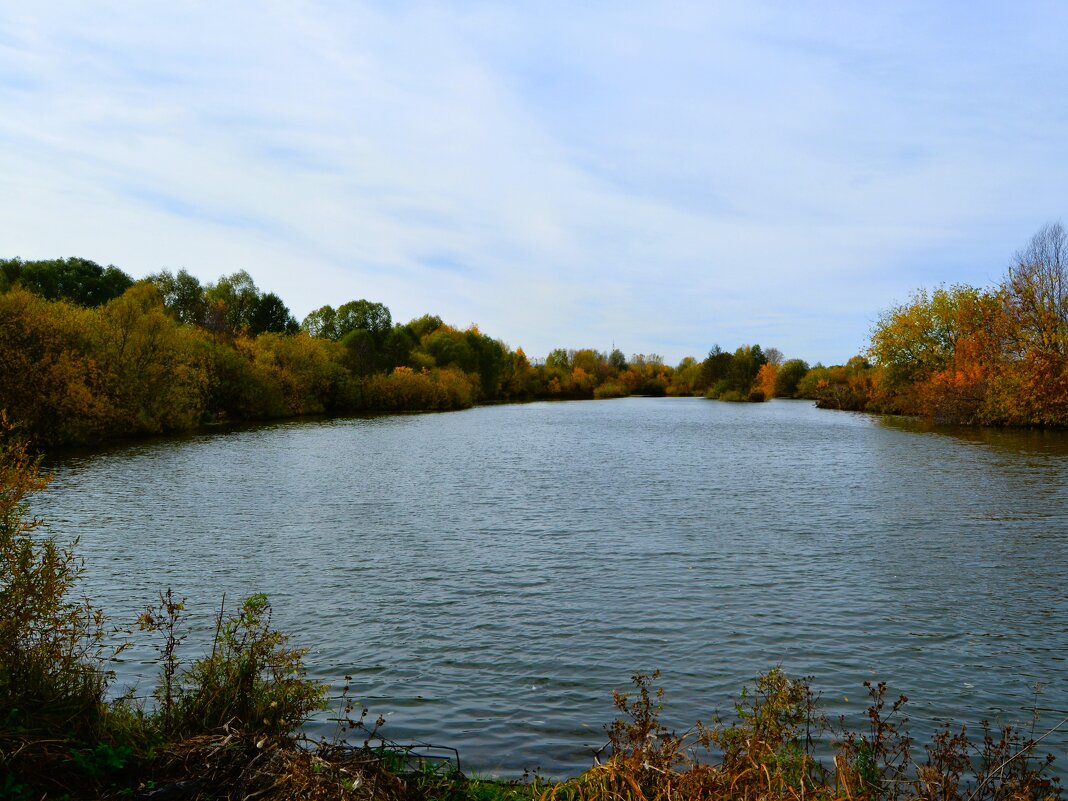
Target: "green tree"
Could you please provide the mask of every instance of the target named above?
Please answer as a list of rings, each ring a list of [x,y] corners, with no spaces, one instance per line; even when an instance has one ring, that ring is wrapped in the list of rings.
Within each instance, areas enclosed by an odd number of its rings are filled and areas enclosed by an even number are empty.
[[[721,383],[725,382],[726,391],[739,394],[743,399],[748,397],[760,368],[767,363],[767,359],[759,345],[743,345],[736,350],[727,369],[726,374]]]
[[[421,341],[426,337],[443,326],[443,321],[439,316],[427,314],[410,321],[407,326],[416,340]]]
[[[308,314],[301,323],[300,327],[311,336],[337,341],[340,337],[337,327],[337,312],[331,305],[325,305]]]
[[[112,264],[105,268],[91,260],[75,257],[65,259],[22,262],[18,270],[18,283],[27,290],[50,300],[65,300],[86,307],[99,306],[120,295],[133,284],[132,278]]]
[[[10,259],[0,259],[0,294],[6,292],[14,286],[21,274],[23,266],[23,261],[19,258],[12,258]]]
[[[289,310],[279,296],[272,292],[261,295],[253,307],[249,316],[248,325],[250,333],[255,334],[268,332],[293,334],[298,331],[299,327]]]
[[[545,362],[545,366],[551,370],[557,370],[566,373],[570,373],[573,368],[572,359],[573,352],[563,348],[558,348],[551,351],[546,358]]]
[[[393,327],[389,309],[383,304],[361,299],[343,304],[335,310],[332,306],[326,305],[312,312],[305,318],[300,327],[312,336],[339,341],[352,331],[360,329],[369,332],[377,345],[381,344]],[[439,318],[435,329],[442,324]]]
[[[190,325],[198,325],[203,323],[206,309],[205,292],[199,280],[184,269],[180,269],[175,275],[168,270],[163,270],[147,278],[158,287],[165,306],[170,314],[180,323]]]
[[[775,388],[775,395],[778,397],[791,398],[796,396],[798,384],[809,370],[809,365],[802,359],[791,359],[784,362],[776,375]]]
[[[506,348],[498,341],[473,328],[464,334],[467,344],[475,354],[477,372],[479,376],[481,388],[481,397],[486,400],[495,399],[500,395],[502,376],[505,367],[506,355]]]
[[[205,294],[205,299],[209,305],[208,314],[210,319],[214,308],[214,323],[229,333],[233,334],[250,328],[254,312],[260,301],[260,292],[250,275],[243,269],[230,275],[221,277],[216,283],[207,287]]]
[[[349,302],[339,307],[336,314],[336,329],[338,338],[344,337],[347,333],[356,329],[360,329],[368,331],[374,339],[376,344],[381,342],[384,337],[392,328],[391,311],[383,304],[362,299]]]
[[[464,334],[446,326],[442,326],[423,340],[423,350],[433,357],[438,367],[456,366],[465,372],[476,372],[478,363],[476,354]]]
[[[419,344],[418,339],[408,326],[396,325],[385,335],[381,350],[382,366],[388,371],[392,371],[395,367],[408,365],[412,352]]]
[[[355,328],[346,333],[340,341],[345,350],[345,365],[355,374],[364,376],[376,372],[379,367],[379,353],[377,345],[371,332],[363,328]]]
[[[693,357],[687,356],[676,366],[672,377],[672,381],[669,390],[671,394],[680,395],[690,395],[697,391],[704,391],[701,386],[702,370],[702,364],[697,362]]]
[[[731,354],[722,350],[719,345],[714,345],[702,363],[700,380],[698,388],[707,389],[712,387],[725,378],[732,359]]]

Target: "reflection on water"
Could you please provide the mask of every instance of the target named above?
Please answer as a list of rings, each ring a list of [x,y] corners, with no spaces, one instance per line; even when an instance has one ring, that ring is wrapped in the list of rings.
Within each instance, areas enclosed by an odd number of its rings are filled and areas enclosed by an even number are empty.
[[[985,427],[936,425],[919,418],[898,416],[878,417],[878,424],[896,430],[951,438],[961,441],[1000,448],[1016,456],[1032,453],[1044,456],[1068,456],[1068,435],[1063,431]]]
[[[352,674],[360,700],[389,719],[387,734],[457,745],[470,767],[506,773],[537,765],[552,774],[580,771],[604,739],[600,726],[612,717],[611,694],[637,670],[663,669],[669,719],[682,727],[721,710],[754,675],[779,663],[790,673],[813,675],[833,715],[861,710],[864,680],[884,679],[909,696],[914,730],[923,735],[935,719],[1028,721],[1036,681],[1045,684],[1039,703],[1054,722],[1068,713],[1065,567],[1068,563],[1068,436],[1044,432],[926,429],[913,421],[816,410],[806,403],[728,404],[692,399],[627,399],[615,401],[486,407],[453,414],[287,423],[70,455],[55,465],[56,480],[35,509],[62,535],[78,535],[89,566],[88,591],[116,621],[128,621],[165,586],[187,597],[203,633],[219,600],[264,590],[272,597],[277,624],[311,647],[312,674],[333,681]],[[151,650],[141,645],[116,669],[121,682],[149,684]],[[1067,740],[1050,738],[1062,755]]]

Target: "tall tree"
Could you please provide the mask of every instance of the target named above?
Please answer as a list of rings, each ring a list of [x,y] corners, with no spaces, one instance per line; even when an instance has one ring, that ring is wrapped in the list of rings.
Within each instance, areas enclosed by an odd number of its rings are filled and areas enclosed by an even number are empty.
[[[775,380],[774,395],[778,397],[791,398],[796,396],[798,385],[809,369],[808,363],[800,359],[791,359],[785,361],[779,369]]]
[[[356,329],[367,330],[378,344],[385,335],[392,327],[392,321],[390,311],[384,304],[361,299],[345,303],[337,309],[336,320],[336,327],[338,338],[343,337],[349,332]]]
[[[224,328],[232,334],[250,328],[254,312],[260,300],[260,293],[255,283],[247,271],[240,270],[229,275],[221,277],[216,283],[207,287],[205,294],[205,298],[209,305],[214,305],[221,314]]]
[[[190,325],[203,325],[207,304],[203,287],[198,279],[182,268],[175,275],[166,269],[147,277],[158,287],[165,307],[178,322]]]
[[[261,295],[252,308],[248,322],[249,330],[253,335],[267,332],[294,334],[300,329],[290,311],[278,295],[272,292]]]
[[[1011,319],[1010,342],[1017,356],[1030,352],[1059,357],[1068,356],[1068,234],[1060,222],[1046,225],[1039,229],[1025,248],[1017,253],[1003,285],[1006,306]]]
[[[301,324],[301,329],[307,332],[310,336],[337,341],[340,337],[337,327],[337,312],[331,305],[325,305],[307,314]]]

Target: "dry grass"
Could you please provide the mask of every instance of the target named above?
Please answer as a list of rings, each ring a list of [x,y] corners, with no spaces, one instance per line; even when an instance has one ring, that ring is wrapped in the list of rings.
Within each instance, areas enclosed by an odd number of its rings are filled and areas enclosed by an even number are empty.
[[[257,737],[235,732],[191,737],[163,748],[152,771],[154,783],[164,786],[186,786],[188,797],[238,799],[333,801],[399,801],[408,797],[405,780],[383,768],[381,760],[370,751],[329,746],[309,750],[298,746],[293,739],[263,736]]]
[[[867,685],[871,699],[864,731],[834,730],[819,712],[807,680],[788,678],[779,668],[759,677],[754,692],[743,691],[735,720],[701,724],[682,734],[666,731],[659,721],[663,691],[651,687],[658,674],[634,676],[635,695],[616,693],[615,706],[624,715],[608,726],[610,758],[577,778],[548,787],[541,793],[540,801],[817,801],[1051,801],[1061,798],[1060,780],[1051,773],[1053,757],[1034,754],[1036,741],[1007,728],[996,734],[984,722],[981,741],[973,742],[964,728],[954,730],[947,726],[924,747],[922,757],[916,760],[903,711],[907,698],[888,700],[886,684]],[[814,756],[815,744],[821,743],[834,754],[826,765]]]

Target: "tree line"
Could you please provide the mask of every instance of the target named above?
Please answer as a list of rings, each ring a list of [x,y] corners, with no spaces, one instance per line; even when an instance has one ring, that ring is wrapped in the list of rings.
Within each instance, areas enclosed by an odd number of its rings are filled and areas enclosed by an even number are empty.
[[[1068,237],[1062,224],[1044,226],[1016,256],[1001,284],[987,290],[963,285],[917,291],[907,302],[888,309],[875,323],[866,353],[831,367],[785,358],[778,349],[745,344],[730,352],[715,345],[701,361],[689,356],[673,367],[657,355],[559,348],[536,360],[471,326],[461,330],[430,313],[400,324],[383,303],[362,299],[318,308],[298,323],[278,294],[262,291],[247,272],[239,271],[205,284],[185,270],[164,270],[137,281],[118,268],[79,258],[40,261],[0,260],[0,405],[44,447],[150,433],[189,430],[206,424],[305,415],[461,409],[478,403],[550,399],[616,398],[629,395],[690,396],[757,402],[777,397],[814,399],[820,407],[922,415],[937,422],[1068,427]]]
[[[206,424],[302,415],[458,409],[482,402],[623,397],[629,395],[698,395],[737,400],[757,400],[795,393],[807,365],[796,360],[784,362],[778,350],[746,345],[729,354],[716,346],[702,362],[690,357],[671,367],[659,355],[559,348],[538,361],[471,326],[457,329],[432,313],[398,324],[383,303],[360,299],[314,310],[299,324],[276,293],[262,291],[247,272],[239,271],[206,284],[185,270],[159,272],[137,281],[118,268],[78,258],[43,261],[0,260],[0,407],[21,423],[41,446],[91,442],[122,436],[187,430]]]

